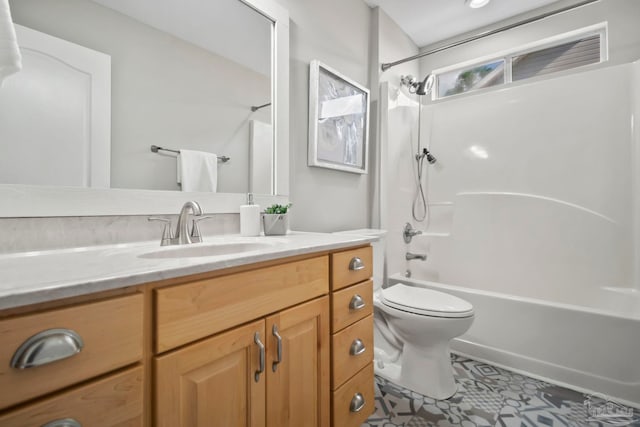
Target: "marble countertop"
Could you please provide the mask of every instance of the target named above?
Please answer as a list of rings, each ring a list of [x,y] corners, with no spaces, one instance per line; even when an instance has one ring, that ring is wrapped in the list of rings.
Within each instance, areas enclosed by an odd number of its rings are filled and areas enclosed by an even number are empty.
[[[17,253],[0,255],[0,309],[5,309],[162,280],[292,256],[367,244],[376,240],[373,236],[341,234],[291,232],[284,236],[241,237],[237,234],[204,238],[204,242],[190,245],[159,247],[159,241]],[[221,251],[240,249],[244,251],[219,255],[207,255],[213,253],[225,245],[231,245]],[[182,256],[177,253],[183,250],[189,252],[184,254],[189,256]]]

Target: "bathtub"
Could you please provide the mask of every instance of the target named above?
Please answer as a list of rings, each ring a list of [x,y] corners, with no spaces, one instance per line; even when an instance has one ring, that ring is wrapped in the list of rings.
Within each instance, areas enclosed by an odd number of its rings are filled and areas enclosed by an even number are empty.
[[[640,407],[640,296],[637,292],[614,288],[603,288],[582,294],[572,304],[450,285],[395,274],[389,278],[389,283],[403,282],[410,285],[443,291],[467,300],[475,307],[475,322],[467,333],[452,342],[451,351],[550,382],[588,393],[607,395],[630,406]]]

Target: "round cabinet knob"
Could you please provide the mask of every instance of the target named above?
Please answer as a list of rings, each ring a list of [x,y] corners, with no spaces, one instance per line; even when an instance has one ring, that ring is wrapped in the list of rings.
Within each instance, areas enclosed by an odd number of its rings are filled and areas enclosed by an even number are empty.
[[[350,355],[355,356],[363,354],[366,350],[366,348],[362,340],[361,339],[357,339],[352,342],[352,343],[350,347]]]
[[[349,309],[354,311],[359,310],[365,307],[366,305],[365,301],[364,300],[360,295],[356,294],[352,298],[349,304]]]
[[[364,407],[366,403],[364,397],[361,393],[356,393],[352,399],[350,405],[350,412],[356,413],[361,411]]]
[[[42,427],[82,427],[82,425],[77,421],[71,418],[64,418],[66,419],[61,419],[49,422],[49,423],[43,425]]]

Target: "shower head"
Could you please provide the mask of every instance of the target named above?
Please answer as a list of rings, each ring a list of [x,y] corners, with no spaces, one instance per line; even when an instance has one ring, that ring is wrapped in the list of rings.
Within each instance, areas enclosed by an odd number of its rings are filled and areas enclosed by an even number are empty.
[[[437,159],[426,149],[425,148],[426,156],[427,160],[429,164],[435,164],[437,161]]]
[[[422,82],[414,83],[415,91],[416,95],[426,95],[430,93],[432,89],[435,82],[435,76],[432,74],[428,74]]]
[[[429,164],[434,164],[437,162],[437,158],[431,154],[431,153],[428,149],[424,148],[423,148],[421,153],[419,152],[416,156],[416,161],[421,161],[425,156]]]
[[[400,79],[400,83],[408,88],[409,93],[414,94],[416,93],[416,88],[419,84],[419,83],[416,78],[412,75],[402,75]]]
[[[414,88],[418,84],[417,80],[414,76],[410,75],[401,75],[401,79],[400,80],[401,84],[406,86],[410,88]]]

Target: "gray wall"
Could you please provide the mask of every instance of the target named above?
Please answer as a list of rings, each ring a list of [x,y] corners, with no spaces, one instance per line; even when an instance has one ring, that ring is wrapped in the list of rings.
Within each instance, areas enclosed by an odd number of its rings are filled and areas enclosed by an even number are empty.
[[[361,0],[277,0],[290,11],[290,147],[291,186],[290,198],[294,205],[292,212],[292,229],[297,230],[325,232],[365,227],[369,225],[371,208],[371,175],[361,175],[307,166],[309,67],[310,60],[317,59],[369,88],[370,19],[372,10]]]

